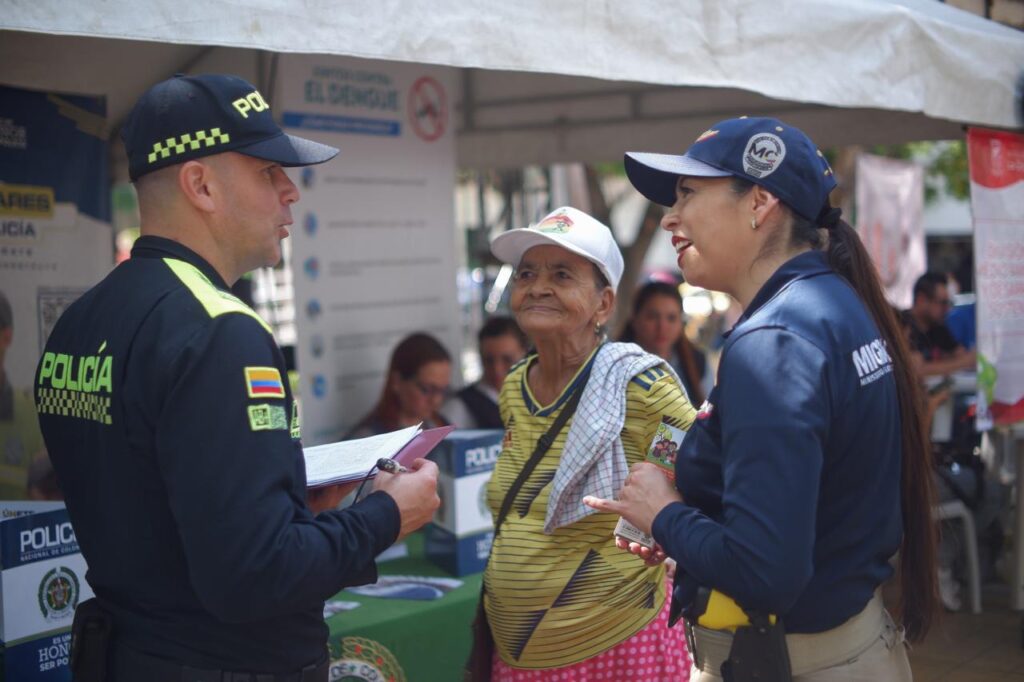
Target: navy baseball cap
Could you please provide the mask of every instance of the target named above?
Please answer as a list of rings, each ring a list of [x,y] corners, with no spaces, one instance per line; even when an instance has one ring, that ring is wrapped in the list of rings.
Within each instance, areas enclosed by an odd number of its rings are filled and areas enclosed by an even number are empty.
[[[336,148],[284,133],[274,120],[268,104],[255,86],[236,76],[220,74],[186,75],[179,74],[153,86],[141,96],[129,115],[121,133],[129,159],[129,174],[132,181],[145,174],[172,165],[214,154],[231,151],[279,163],[283,166],[302,166],[323,163],[339,153]]]
[[[764,187],[804,218],[814,221],[827,205],[828,196],[836,184],[832,170],[823,155],[803,132],[774,118],[743,117],[721,121],[700,135],[683,156],[638,152],[626,152],[625,169],[633,186],[652,202],[671,207],[676,202],[676,187],[680,176],[707,177],[739,177]]]

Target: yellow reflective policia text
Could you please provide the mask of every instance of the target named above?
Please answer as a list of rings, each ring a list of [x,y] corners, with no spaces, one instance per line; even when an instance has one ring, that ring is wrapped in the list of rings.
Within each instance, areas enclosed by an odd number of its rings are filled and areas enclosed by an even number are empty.
[[[105,424],[111,424],[110,407],[112,388],[112,355],[75,356],[63,353],[46,352],[43,356],[39,371],[37,396],[39,401],[37,407],[39,413],[90,419]],[[100,353],[105,348],[105,342],[100,348]]]
[[[269,108],[269,106],[262,96],[258,91],[255,90],[244,97],[236,99],[232,103],[233,107],[242,115],[242,117],[247,119],[250,111],[261,112]]]

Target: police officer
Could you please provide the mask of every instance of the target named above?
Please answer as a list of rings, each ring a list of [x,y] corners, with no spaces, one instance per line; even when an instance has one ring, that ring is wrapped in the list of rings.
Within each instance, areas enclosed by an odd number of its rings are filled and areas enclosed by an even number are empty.
[[[338,150],[281,132],[262,96],[251,84],[230,75],[175,76],[144,93],[129,116],[122,133],[139,199],[142,232],[128,260],[67,309],[52,332],[37,370],[36,397],[43,434],[63,489],[97,602],[79,607],[73,651],[76,680],[144,680],[322,681],[327,679],[326,629],[322,612],[324,600],[344,587],[376,580],[375,555],[427,521],[438,505],[435,464],[418,459],[412,473],[378,476],[372,494],[344,511],[332,510],[346,490],[333,488],[308,504],[298,418],[281,354],[265,322],[227,290],[245,271],[278,263],[299,193],[281,167],[323,163]]]
[[[888,560],[899,550],[903,606],[900,616],[908,635],[919,639],[926,632],[935,601],[928,456],[908,349],[859,238],[827,201],[835,182],[826,160],[802,131],[772,118],[745,118],[722,121],[703,133],[683,156],[629,153],[624,161],[632,184],[649,199],[669,207],[661,226],[669,232],[687,282],[733,296],[745,311],[725,341],[716,385],[684,441],[677,459],[675,488],[651,465],[636,465],[617,501],[588,500],[596,508],[620,513],[657,540],[653,552],[635,545],[629,549],[653,561],[664,553],[678,561],[673,599],[686,615],[700,681],[740,678],[747,663],[759,669],[760,679],[833,680],[860,679],[910,680],[910,671],[901,635],[881,605],[878,588],[893,573]],[[734,622],[725,617],[730,603],[742,608]],[[756,627],[737,632],[751,618]],[[747,648],[747,656],[737,656],[734,647]]]

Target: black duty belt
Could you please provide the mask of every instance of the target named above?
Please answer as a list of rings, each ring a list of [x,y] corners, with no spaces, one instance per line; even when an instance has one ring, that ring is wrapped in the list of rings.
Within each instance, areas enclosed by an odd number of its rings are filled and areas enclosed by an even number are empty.
[[[328,682],[329,661],[325,660],[319,664],[308,666],[299,671],[290,673],[272,673],[238,672],[195,668],[178,664],[141,653],[121,644],[115,644],[112,658],[113,678],[116,682],[142,680],[149,682]]]

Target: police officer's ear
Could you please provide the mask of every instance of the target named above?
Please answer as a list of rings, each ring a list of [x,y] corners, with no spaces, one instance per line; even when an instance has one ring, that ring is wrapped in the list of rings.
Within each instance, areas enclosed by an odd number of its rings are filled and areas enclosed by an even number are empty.
[[[185,199],[197,210],[207,213],[215,212],[217,205],[215,198],[215,167],[200,160],[192,160],[181,164],[177,174],[178,187]]]

